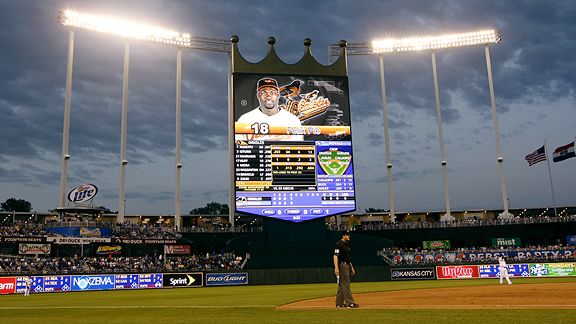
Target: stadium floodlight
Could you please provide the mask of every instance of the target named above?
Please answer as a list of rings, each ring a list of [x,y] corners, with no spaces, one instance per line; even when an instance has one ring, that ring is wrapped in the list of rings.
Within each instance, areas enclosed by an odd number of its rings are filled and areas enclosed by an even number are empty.
[[[500,43],[501,37],[501,32],[494,29],[479,30],[481,31],[450,34],[435,36],[399,38],[397,39],[391,38],[375,40],[370,43],[348,43],[346,50],[347,55],[378,55],[380,63],[380,72],[382,99],[382,104],[384,119],[384,134],[386,150],[386,160],[390,209],[390,221],[395,222],[394,197],[392,186],[392,166],[389,146],[390,142],[388,131],[388,112],[384,72],[384,58],[385,54],[403,53],[429,50],[432,56],[433,74],[436,102],[436,106],[441,156],[441,160],[446,206],[446,213],[440,220],[455,220],[450,214],[450,201],[449,197],[446,170],[446,161],[444,151],[443,135],[435,57],[435,50],[472,46],[484,45],[485,49],[493,123],[496,135],[497,157],[504,210],[498,217],[506,219],[514,216],[508,211],[509,205],[505,184],[503,160],[496,109],[489,50],[489,45]],[[332,58],[339,55],[339,44],[331,44],[328,50],[330,63]]]
[[[493,44],[498,43],[501,38],[501,33],[496,30],[483,30],[479,31],[454,34],[449,34],[437,36],[415,37],[396,39],[386,39],[374,40],[372,43],[372,49],[374,54],[393,53],[410,52],[428,50],[436,50],[450,48],[471,46]]]
[[[133,39],[173,46],[177,48],[176,133],[176,178],[175,201],[175,219],[176,227],[180,228],[180,170],[182,166],[180,157],[181,129],[181,72],[182,48],[187,48],[218,52],[231,53],[231,45],[229,40],[200,37],[195,37],[188,33],[182,33],[160,27],[142,24],[108,16],[83,13],[68,9],[58,12],[58,22],[69,29],[69,41],[68,64],[66,82],[65,113],[64,118],[62,153],[60,208],[65,205],[67,181],[67,163],[70,158],[69,148],[70,110],[73,56],[74,46],[74,29],[81,29],[98,32],[125,38],[123,81],[122,100],[121,161],[118,216],[117,221],[123,223],[125,211],[125,168],[127,163],[126,156],[126,133],[128,78],[129,54],[130,44],[128,40]]]
[[[58,20],[63,26],[72,27],[129,38],[142,40],[181,47],[191,47],[192,41],[192,36],[188,33],[183,33],[155,26],[137,23],[109,16],[95,15],[82,13],[67,9],[59,12]]]

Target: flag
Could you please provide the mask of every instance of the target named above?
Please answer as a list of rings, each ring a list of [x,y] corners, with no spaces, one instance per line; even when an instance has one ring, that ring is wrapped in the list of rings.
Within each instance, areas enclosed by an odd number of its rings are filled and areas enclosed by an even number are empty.
[[[574,148],[575,144],[574,140],[573,142],[563,146],[556,148],[553,154],[553,160],[554,162],[558,162],[564,160],[575,157],[576,156]]]
[[[542,147],[531,153],[526,156],[525,158],[530,166],[539,162],[545,161],[546,159],[545,146],[543,145]]]

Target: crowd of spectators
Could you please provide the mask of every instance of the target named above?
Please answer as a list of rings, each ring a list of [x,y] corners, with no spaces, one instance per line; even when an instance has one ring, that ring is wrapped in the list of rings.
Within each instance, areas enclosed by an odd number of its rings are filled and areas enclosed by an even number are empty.
[[[179,271],[202,270],[234,270],[242,268],[243,258],[240,256],[235,256],[227,254],[222,255],[220,254],[207,254],[203,256],[195,256],[197,255],[178,257],[171,257],[166,259],[165,268],[168,271]]]
[[[569,216],[547,217],[517,217],[509,219],[485,219],[471,218],[462,220],[448,221],[410,221],[389,223],[379,222],[373,222],[364,224],[356,225],[354,229],[363,230],[385,230],[408,229],[439,228],[464,227],[479,226],[496,226],[507,225],[530,224],[551,223],[576,222],[576,215],[567,215]],[[338,231],[349,230],[349,224],[339,224],[331,223],[326,226],[330,230]]]
[[[182,235],[176,233],[174,229],[165,227],[157,226],[143,225],[127,222],[115,225],[113,232],[112,237],[117,238],[127,238],[150,239],[180,239]]]
[[[477,247],[449,249],[442,249],[432,250],[413,248],[385,248],[378,251],[378,255],[382,257],[386,263],[393,264],[441,264],[464,263],[496,263],[498,255],[504,255],[508,256],[511,263],[516,262],[546,262],[569,261],[576,261],[576,246],[567,246],[559,244],[544,246],[540,245],[520,247],[503,247],[499,248],[483,247]]]
[[[10,224],[5,224],[0,227],[0,237],[29,237],[46,236],[50,233],[46,231],[46,230],[42,224],[31,223],[21,222],[20,221]]]
[[[157,226],[143,225],[126,222],[113,226],[112,238],[126,238],[149,239],[180,239],[181,235],[179,234],[172,228]],[[17,222],[0,226],[0,237],[37,237],[60,236],[62,235],[48,229],[54,227],[54,222],[49,223],[50,226],[47,226],[43,223],[25,222],[17,221]],[[99,226],[98,222],[92,222],[91,226]],[[110,226],[110,224],[106,222],[105,226]]]
[[[211,271],[240,269],[242,265],[242,257],[229,254],[208,254],[204,256],[168,257],[161,255],[138,257],[40,257],[33,258],[25,257],[0,257],[0,274],[71,274],[94,273],[129,273],[197,271],[206,270]]]

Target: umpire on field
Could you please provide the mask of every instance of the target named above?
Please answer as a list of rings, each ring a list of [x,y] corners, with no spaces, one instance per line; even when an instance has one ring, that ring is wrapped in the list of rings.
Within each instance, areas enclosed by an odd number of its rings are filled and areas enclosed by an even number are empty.
[[[355,270],[351,261],[350,249],[348,243],[350,239],[350,231],[344,231],[340,240],[336,244],[333,257],[334,269],[338,284],[338,289],[336,297],[336,307],[342,307],[355,308],[360,307],[353,299],[350,287],[350,277],[355,274]]]

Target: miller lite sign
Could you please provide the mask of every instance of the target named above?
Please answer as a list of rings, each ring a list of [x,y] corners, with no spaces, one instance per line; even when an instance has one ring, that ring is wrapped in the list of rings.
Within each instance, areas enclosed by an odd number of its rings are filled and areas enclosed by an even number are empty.
[[[68,194],[68,200],[73,203],[79,203],[86,202],[94,198],[98,192],[98,188],[93,184],[83,184],[71,190]]]

